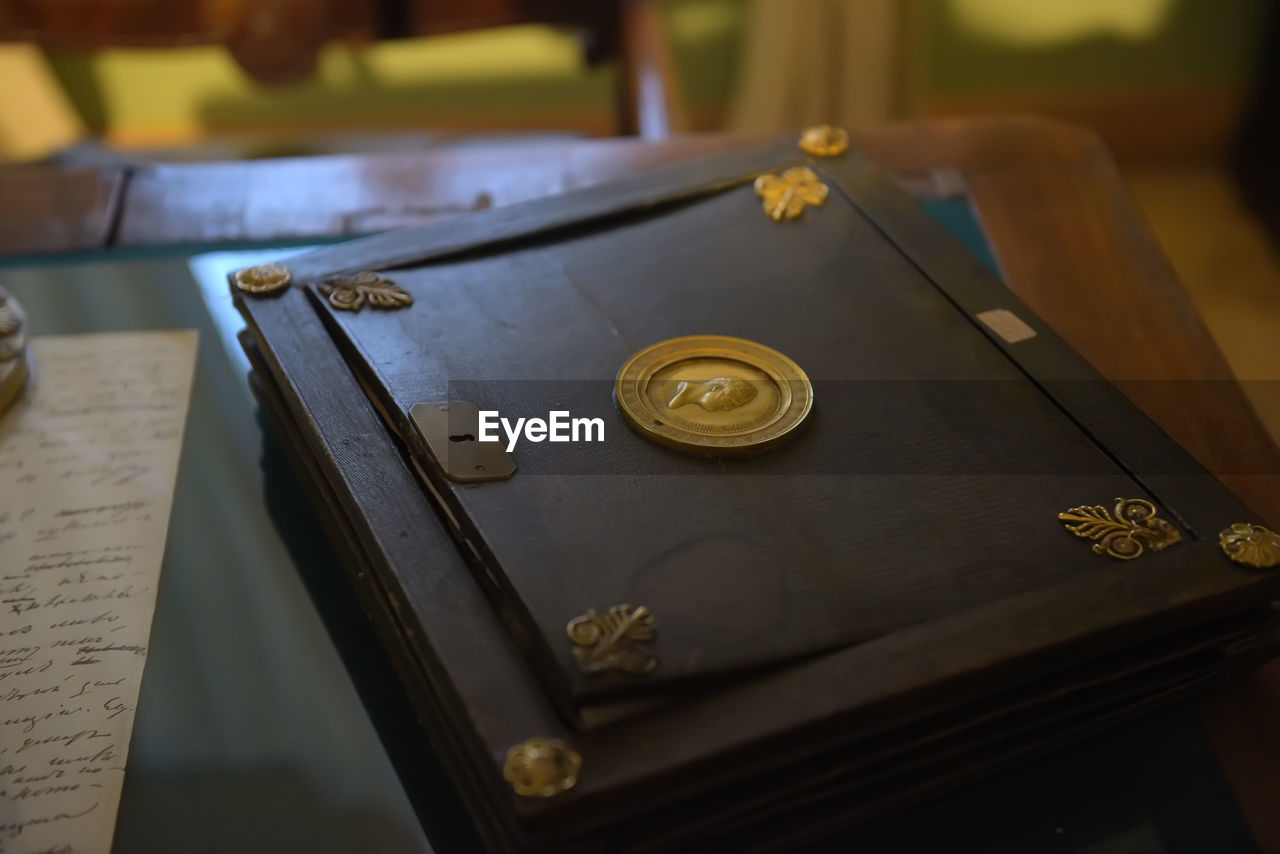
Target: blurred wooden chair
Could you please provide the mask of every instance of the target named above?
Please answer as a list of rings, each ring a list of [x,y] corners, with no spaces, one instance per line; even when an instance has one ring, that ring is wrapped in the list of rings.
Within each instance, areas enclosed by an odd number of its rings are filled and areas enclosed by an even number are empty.
[[[165,47],[222,44],[249,75],[265,86],[304,78],[315,66],[320,47],[331,42],[358,44],[380,39],[406,38],[520,24],[541,23],[577,30],[587,61],[594,63],[615,58],[619,61],[616,126],[620,134],[659,139],[688,128],[657,0],[325,0],[58,0],[0,0],[0,40],[26,41],[50,48]]]

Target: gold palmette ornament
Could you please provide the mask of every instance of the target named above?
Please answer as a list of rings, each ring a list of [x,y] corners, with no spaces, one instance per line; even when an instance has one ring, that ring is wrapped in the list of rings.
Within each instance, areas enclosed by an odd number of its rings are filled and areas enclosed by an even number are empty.
[[[794,219],[800,216],[807,206],[823,206],[830,190],[809,167],[800,166],[788,169],[778,174],[765,174],[758,177],[754,184],[755,193],[762,199],[762,206],[767,215],[776,222]]]
[[[236,272],[234,277],[237,288],[243,292],[257,296],[262,296],[280,292],[288,288],[292,280],[291,272],[286,266],[278,263],[268,263],[243,269]]]
[[[570,621],[566,627],[566,633],[574,645],[574,655],[581,671],[590,674],[618,671],[633,675],[645,675],[657,670],[658,660],[649,646],[656,633],[654,615],[644,606],[633,607],[626,603],[610,607],[607,613],[601,614],[592,609]]]
[[[582,764],[582,757],[561,739],[535,737],[509,748],[503,767],[503,776],[517,794],[526,797],[547,798],[572,788],[576,784]]]
[[[1254,568],[1268,568],[1280,566],[1280,534],[1264,526],[1247,523],[1235,523],[1220,533],[1219,544],[1224,553],[1235,563]]]
[[[1123,499],[1117,498],[1114,507],[1114,515],[1101,505],[1073,507],[1057,517],[1074,536],[1095,541],[1092,550],[1097,554],[1125,560],[1137,558],[1148,548],[1155,552],[1181,541],[1181,534],[1171,524],[1158,517],[1154,504],[1142,499]]]
[[[338,276],[330,278],[320,285],[320,292],[325,296],[332,307],[339,310],[358,312],[367,305],[376,309],[392,310],[411,306],[413,302],[412,295],[395,283],[375,272],[365,271],[349,276]]]
[[[805,128],[800,137],[797,144],[805,152],[816,157],[833,157],[845,153],[849,147],[849,135],[843,128],[823,124]]]

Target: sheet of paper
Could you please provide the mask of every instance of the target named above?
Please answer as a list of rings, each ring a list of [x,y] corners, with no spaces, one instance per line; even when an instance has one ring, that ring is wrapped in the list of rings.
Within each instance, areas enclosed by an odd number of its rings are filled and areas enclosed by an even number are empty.
[[[110,850],[135,708],[145,660],[194,367],[196,333],[181,331],[33,338],[33,385],[15,409],[0,418],[0,854],[91,854]]]

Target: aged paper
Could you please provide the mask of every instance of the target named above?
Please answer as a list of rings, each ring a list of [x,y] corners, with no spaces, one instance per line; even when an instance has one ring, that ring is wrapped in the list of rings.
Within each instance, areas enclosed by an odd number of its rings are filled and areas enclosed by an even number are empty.
[[[137,698],[145,659],[194,366],[196,333],[182,331],[33,338],[33,386],[14,410],[0,418],[0,854],[109,852]]]

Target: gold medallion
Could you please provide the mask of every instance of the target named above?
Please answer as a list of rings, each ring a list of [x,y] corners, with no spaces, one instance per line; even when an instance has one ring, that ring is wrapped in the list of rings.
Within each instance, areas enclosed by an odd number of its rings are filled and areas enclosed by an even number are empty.
[[[664,340],[639,351],[623,365],[616,379],[615,400],[624,417],[645,437],[671,447],[713,455],[725,455],[760,451],[777,445],[800,427],[812,410],[813,386],[804,371],[786,355],[756,342],[727,336],[699,335]]]

